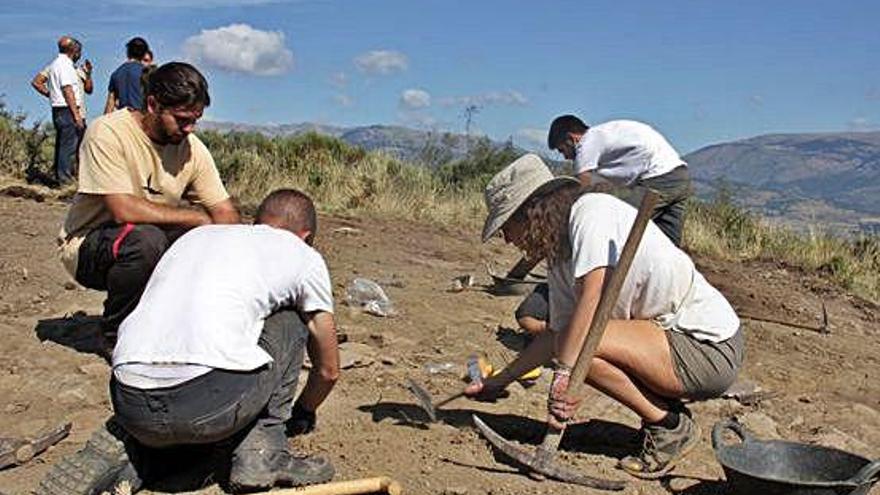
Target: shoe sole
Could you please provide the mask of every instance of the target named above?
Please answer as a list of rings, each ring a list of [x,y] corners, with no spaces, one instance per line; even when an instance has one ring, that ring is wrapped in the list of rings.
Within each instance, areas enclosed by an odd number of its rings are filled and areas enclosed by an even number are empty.
[[[311,475],[302,475],[296,476],[280,481],[273,475],[264,476],[260,476],[249,474],[243,474],[239,473],[235,475],[235,480],[230,480],[230,488],[235,492],[245,492],[261,490],[266,490],[270,488],[283,486],[288,487],[299,487],[327,482],[331,480],[335,474],[335,470],[331,466],[324,472]]]
[[[676,456],[669,461],[663,468],[657,471],[648,472],[632,471],[623,467],[621,469],[628,474],[641,479],[650,480],[655,480],[665,476],[674,469],[678,462],[694,449],[698,445],[702,435],[701,429],[698,424],[694,421],[694,434],[690,442],[686,443]]]
[[[85,448],[62,459],[54,465],[40,483],[38,493],[42,495],[98,495],[104,492],[112,492],[116,485],[123,481],[129,481],[132,493],[140,489],[142,484],[128,460],[121,442],[103,426],[88,440]]]

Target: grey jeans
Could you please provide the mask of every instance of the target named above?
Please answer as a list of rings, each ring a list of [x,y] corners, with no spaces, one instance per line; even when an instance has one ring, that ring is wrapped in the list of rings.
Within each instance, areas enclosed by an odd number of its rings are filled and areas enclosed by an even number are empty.
[[[638,181],[636,185],[656,191],[659,195],[659,199],[652,216],[653,221],[676,246],[681,246],[686,205],[686,201],[692,194],[691,180],[687,166],[680,166],[663,175]]]
[[[282,448],[286,445],[285,422],[290,418],[293,398],[309,332],[298,314],[291,310],[281,310],[266,319],[258,344],[274,359],[271,363],[252,371],[242,372],[215,369],[204,375],[175,386],[161,389],[139,389],[111,380],[110,390],[116,421],[143,445],[159,448],[176,445],[213,443],[230,438],[240,432],[245,434],[244,444],[249,437],[270,438]]]

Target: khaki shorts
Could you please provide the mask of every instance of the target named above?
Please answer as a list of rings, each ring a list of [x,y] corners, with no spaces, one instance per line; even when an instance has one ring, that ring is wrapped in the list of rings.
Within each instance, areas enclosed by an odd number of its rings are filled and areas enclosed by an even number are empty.
[[[667,330],[666,333],[672,357],[674,370],[683,386],[686,398],[701,400],[718,397],[732,385],[742,364],[744,355],[744,340],[741,327],[733,336],[726,340],[718,343],[700,340],[680,331]]]

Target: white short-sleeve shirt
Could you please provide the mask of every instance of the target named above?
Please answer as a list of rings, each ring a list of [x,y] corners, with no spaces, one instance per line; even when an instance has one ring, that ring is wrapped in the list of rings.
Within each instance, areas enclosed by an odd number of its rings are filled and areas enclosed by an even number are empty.
[[[690,334],[698,339],[720,342],[734,335],[739,327],[739,319],[723,295],[710,285],[696,269],[690,257],[674,245],[653,222],[649,222],[611,315],[611,319],[632,320],[655,320],[664,328]],[[556,331],[564,331],[572,317],[577,301],[575,282],[579,278],[598,268],[615,267],[637,213],[636,209],[611,195],[592,193],[583,195],[572,206],[569,222],[569,233],[572,247],[570,259],[555,261],[549,272],[550,304],[550,328]]]
[[[590,127],[577,143],[574,169],[575,173],[592,172],[615,184],[630,185],[640,179],[646,179],[663,175],[682,165],[686,165],[677,152],[663,136],[649,125],[631,120],[615,120]]]
[[[76,104],[81,108],[83,100],[78,74],[72,60],[66,54],[59,54],[56,58],[49,66],[49,76],[48,87],[50,95],[51,107],[68,107],[67,103],[63,95],[62,88],[65,86],[71,86],[74,92]]]
[[[329,273],[322,256],[291,232],[263,225],[210,225],[194,229],[177,240],[164,254],[154,271],[136,308],[121,324],[112,362],[117,378],[124,383],[142,388],[155,388],[125,381],[125,371],[135,370],[137,375],[155,378],[154,383],[169,386],[214,369],[249,371],[267,364],[272,358],[257,344],[266,318],[279,308],[291,306],[304,313],[334,311]]]

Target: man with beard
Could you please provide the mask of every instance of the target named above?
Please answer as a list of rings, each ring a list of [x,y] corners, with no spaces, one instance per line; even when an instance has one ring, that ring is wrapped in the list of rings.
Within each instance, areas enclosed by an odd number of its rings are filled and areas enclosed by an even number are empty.
[[[177,236],[193,227],[215,223],[240,223],[239,214],[222,183],[212,157],[205,146],[193,133],[197,121],[210,101],[207,82],[194,66],[173,62],[161,66],[151,76],[143,110],[124,108],[96,119],[86,132],[81,147],[78,191],[68,212],[58,239],[60,258],[66,269],[81,284],[92,289],[106,291],[102,327],[108,346],[112,344],[118,325],[135,307],[154,267],[164,252]]]

